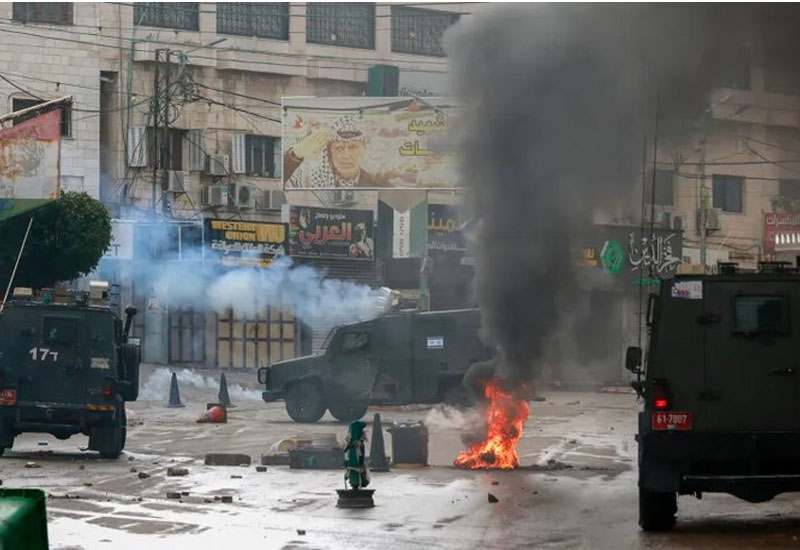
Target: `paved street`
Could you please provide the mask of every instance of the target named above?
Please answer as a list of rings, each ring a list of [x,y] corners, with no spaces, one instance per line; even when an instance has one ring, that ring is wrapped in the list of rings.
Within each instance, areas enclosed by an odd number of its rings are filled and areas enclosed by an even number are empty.
[[[460,415],[441,409],[381,410],[385,422],[425,419],[430,427],[430,469],[400,470],[372,476],[377,507],[367,510],[336,509],[334,490],[343,484],[339,471],[302,471],[272,466],[262,474],[254,466],[271,444],[287,436],[332,433],[343,438],[344,428],[326,416],[317,426],[301,426],[288,420],[281,404],[266,404],[252,399],[258,394],[229,381],[235,406],[226,425],[197,424],[193,422],[216,393],[210,380],[194,375],[195,386],[185,382],[181,388],[185,409],[165,409],[161,398],[129,403],[130,426],[126,452],[120,460],[103,460],[79,449],[87,444],[82,436],[63,441],[31,434],[19,437],[13,450],[0,460],[0,476],[5,487],[40,487],[47,490],[51,547],[57,550],[215,548],[234,543],[236,549],[265,548],[454,548],[797,548],[800,525],[794,499],[786,496],[756,507],[727,496],[705,496],[702,501],[681,497],[678,527],[675,533],[646,535],[638,531],[634,439],[635,397],[627,394],[548,392],[545,402],[535,403],[519,449],[523,467],[514,472],[479,472],[456,470],[449,465],[461,447],[457,430]],[[255,459],[250,468],[204,466],[205,452],[245,452]],[[145,397],[160,389],[165,372],[147,370],[143,375]],[[187,477],[166,477],[166,467],[181,464],[189,469]],[[166,492],[187,492],[180,501],[166,498]],[[233,495],[233,503],[214,501],[214,496]],[[487,493],[493,493],[500,501],[490,505]],[[32,460],[41,468],[24,468]],[[140,480],[138,472],[151,474]]]

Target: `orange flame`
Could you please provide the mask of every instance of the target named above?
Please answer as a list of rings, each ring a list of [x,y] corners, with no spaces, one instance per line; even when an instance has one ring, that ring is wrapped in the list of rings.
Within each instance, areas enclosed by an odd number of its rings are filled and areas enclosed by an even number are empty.
[[[525,391],[510,392],[502,390],[499,379],[495,378],[486,382],[484,386],[484,394],[488,401],[487,418],[487,433],[485,441],[470,446],[468,450],[462,451],[454,461],[454,466],[463,468],[478,469],[512,469],[517,467],[519,463],[516,446],[523,433],[523,426],[530,414],[530,408],[527,400],[519,395]]]

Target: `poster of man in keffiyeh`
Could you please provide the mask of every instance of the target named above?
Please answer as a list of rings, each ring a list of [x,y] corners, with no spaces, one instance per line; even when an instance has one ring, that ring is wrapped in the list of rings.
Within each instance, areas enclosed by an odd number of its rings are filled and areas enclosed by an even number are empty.
[[[282,133],[284,185],[286,189],[336,190],[356,188],[378,190],[390,188],[401,189],[444,189],[457,187],[456,166],[447,130],[455,108],[452,100],[444,98],[394,98],[361,97],[357,98],[284,98]]]

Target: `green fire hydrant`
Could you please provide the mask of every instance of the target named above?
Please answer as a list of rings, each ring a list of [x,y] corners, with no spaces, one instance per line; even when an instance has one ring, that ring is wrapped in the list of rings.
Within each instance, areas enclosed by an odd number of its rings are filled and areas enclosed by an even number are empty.
[[[372,496],[375,490],[365,489],[369,484],[369,474],[365,454],[365,431],[366,423],[362,421],[353,421],[349,427],[344,451],[345,485],[351,488],[337,490],[339,497],[337,506],[347,508],[361,508],[375,506]]]

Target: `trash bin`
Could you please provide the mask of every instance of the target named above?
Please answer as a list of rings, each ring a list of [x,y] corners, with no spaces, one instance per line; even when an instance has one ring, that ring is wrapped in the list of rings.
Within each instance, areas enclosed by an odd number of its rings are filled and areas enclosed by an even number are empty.
[[[45,495],[43,491],[36,489],[0,489],[0,548],[4,549],[25,550],[47,550],[48,546],[47,519],[46,514]]]
[[[424,467],[428,465],[428,445],[429,435],[427,427],[421,422],[415,422],[413,423],[407,423],[395,424],[388,428],[388,432],[391,434],[392,442],[392,458],[393,466],[401,468],[404,467]]]

